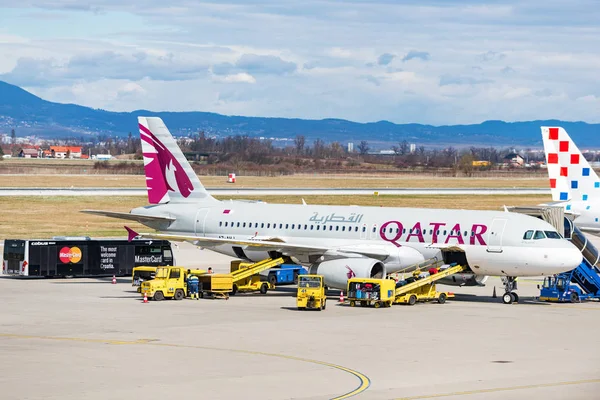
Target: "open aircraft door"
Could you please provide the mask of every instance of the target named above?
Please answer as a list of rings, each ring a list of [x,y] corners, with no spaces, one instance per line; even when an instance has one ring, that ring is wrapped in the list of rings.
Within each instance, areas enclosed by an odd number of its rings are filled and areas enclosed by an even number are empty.
[[[491,224],[489,236],[488,235],[487,250],[489,252],[502,252],[502,238],[505,228],[507,221],[506,219],[494,219]]]
[[[199,209],[196,214],[195,223],[195,235],[198,236],[204,236],[205,226],[205,221],[207,216],[209,212],[209,208],[202,208],[204,209]]]

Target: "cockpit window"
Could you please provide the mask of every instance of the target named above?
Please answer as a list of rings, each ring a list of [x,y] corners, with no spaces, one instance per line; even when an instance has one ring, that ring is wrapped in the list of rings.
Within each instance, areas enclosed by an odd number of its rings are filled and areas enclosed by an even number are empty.
[[[546,237],[543,231],[535,231],[534,236],[534,240],[541,239],[545,239]]]
[[[544,231],[546,235],[547,238],[552,239],[561,239],[561,237],[559,233],[554,231]]]
[[[526,231],[523,237],[523,239],[528,240],[530,240],[533,236],[534,231],[533,230],[529,230],[527,231]]]

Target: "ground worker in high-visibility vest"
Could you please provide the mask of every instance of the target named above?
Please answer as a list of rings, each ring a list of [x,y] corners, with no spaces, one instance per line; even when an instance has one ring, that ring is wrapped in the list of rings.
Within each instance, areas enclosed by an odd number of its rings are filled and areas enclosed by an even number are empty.
[[[187,280],[187,283],[188,293],[191,299],[199,299],[199,281],[198,277],[194,275],[190,275]]]

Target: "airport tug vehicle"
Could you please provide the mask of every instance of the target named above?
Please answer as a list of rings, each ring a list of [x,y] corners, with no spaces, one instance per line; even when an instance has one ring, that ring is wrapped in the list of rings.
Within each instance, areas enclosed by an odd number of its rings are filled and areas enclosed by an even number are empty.
[[[319,310],[324,310],[326,307],[326,293],[323,278],[321,275],[307,275],[309,274],[299,276],[297,295],[297,306],[298,310],[314,309]]]
[[[185,267],[171,266],[165,267],[157,267],[154,279],[148,280],[141,283],[140,292],[142,295],[146,294],[148,298],[158,301],[168,298],[172,298],[176,300],[183,300],[187,295],[187,286],[186,282],[188,274],[188,270]]]

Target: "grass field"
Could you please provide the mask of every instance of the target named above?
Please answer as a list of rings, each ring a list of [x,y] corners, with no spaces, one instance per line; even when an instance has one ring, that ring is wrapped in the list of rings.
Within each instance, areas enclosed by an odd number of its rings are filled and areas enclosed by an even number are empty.
[[[290,176],[270,177],[241,176],[236,178],[236,184],[227,184],[225,176],[200,176],[202,183],[209,188],[231,187],[240,188],[380,188],[517,188],[548,188],[547,178],[462,178],[397,175],[393,177],[377,175],[355,175],[351,176],[335,175],[294,175]],[[75,187],[145,187],[145,176],[141,175],[0,175],[0,187],[60,187],[64,188]]]
[[[0,206],[3,211],[0,215],[0,239],[9,238],[45,238],[64,235],[86,235],[95,237],[114,236],[124,236],[123,224],[144,231],[148,229],[139,224],[80,213],[81,209],[94,209],[127,212],[135,207],[145,205],[146,199],[139,197],[99,197],[95,198],[77,197],[49,197],[0,197]],[[302,197],[309,204],[382,206],[387,207],[409,207],[500,210],[503,205],[532,205],[551,200],[549,196],[393,196],[270,196],[265,198],[253,197],[247,198],[264,200],[270,203],[301,204]]]

